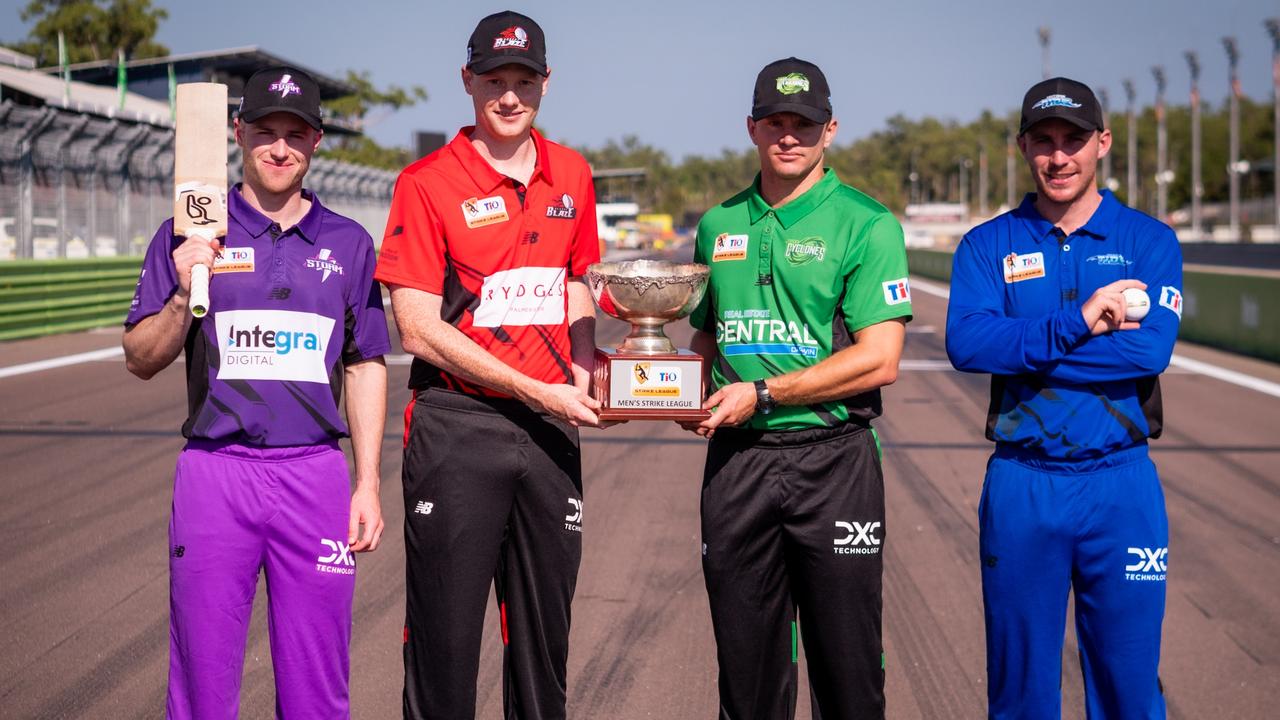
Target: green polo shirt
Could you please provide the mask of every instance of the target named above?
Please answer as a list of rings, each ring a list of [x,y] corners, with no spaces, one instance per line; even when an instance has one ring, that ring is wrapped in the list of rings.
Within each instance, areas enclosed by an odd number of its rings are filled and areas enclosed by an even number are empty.
[[[841,182],[833,170],[826,169],[823,178],[806,193],[779,208],[772,208],[759,194],[759,176],[750,188],[705,213],[698,227],[694,261],[710,266],[710,284],[705,298],[691,316],[692,325],[716,336],[718,352],[711,376],[716,387],[739,381],[754,381],[806,368],[853,344],[852,336],[868,326],[896,318],[909,318],[912,314],[903,231],[895,217],[875,200]],[[795,430],[854,422],[865,424],[881,414],[880,392],[875,390],[851,397],[807,406],[779,406],[771,415],[754,414],[748,427],[764,430]]]

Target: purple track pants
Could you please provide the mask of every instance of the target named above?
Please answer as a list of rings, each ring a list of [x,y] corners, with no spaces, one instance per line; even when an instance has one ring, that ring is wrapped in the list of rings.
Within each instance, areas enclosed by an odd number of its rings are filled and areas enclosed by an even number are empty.
[[[350,508],[350,485],[346,461],[337,444],[267,449],[192,439],[179,456],[175,476],[169,550],[171,587],[170,660],[167,717],[176,720],[237,717],[246,638],[259,572],[265,570],[269,597],[269,633],[277,695],[276,714],[279,718],[349,718],[349,651],[356,562],[346,543]]]

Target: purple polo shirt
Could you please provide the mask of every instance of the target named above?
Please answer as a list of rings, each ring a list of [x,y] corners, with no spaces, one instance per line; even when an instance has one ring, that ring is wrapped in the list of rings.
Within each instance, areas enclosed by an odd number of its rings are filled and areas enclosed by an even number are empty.
[[[234,441],[247,445],[276,447],[316,444],[349,434],[338,405],[342,390],[344,365],[381,356],[391,350],[379,285],[372,280],[376,257],[371,237],[358,223],[324,208],[313,193],[303,190],[311,209],[296,226],[282,233],[278,225],[249,205],[236,185],[228,195],[228,233],[210,284],[211,311],[202,319],[194,319],[185,343],[189,415],[181,430],[184,437]],[[161,226],[149,246],[125,326],[131,326],[160,311],[179,286],[171,252],[182,240],[173,236],[171,219]]]

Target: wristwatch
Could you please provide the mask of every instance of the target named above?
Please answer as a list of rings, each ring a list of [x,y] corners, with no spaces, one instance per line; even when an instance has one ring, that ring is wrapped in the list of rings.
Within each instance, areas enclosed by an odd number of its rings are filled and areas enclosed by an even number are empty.
[[[764,379],[754,381],[757,399],[757,410],[760,414],[765,415],[772,413],[777,406],[776,402],[772,397]]]

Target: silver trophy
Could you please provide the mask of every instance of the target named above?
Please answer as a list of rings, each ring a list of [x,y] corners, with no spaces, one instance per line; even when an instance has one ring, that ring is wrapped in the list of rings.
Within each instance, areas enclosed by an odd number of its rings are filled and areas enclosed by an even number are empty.
[[[593,299],[606,314],[631,324],[631,332],[617,349],[597,349],[592,395],[602,402],[601,420],[649,419],[696,420],[710,416],[700,408],[704,392],[701,356],[675,346],[663,331],[664,324],[688,316],[703,298],[709,278],[709,267],[700,264],[646,260],[589,265],[586,277]]]

